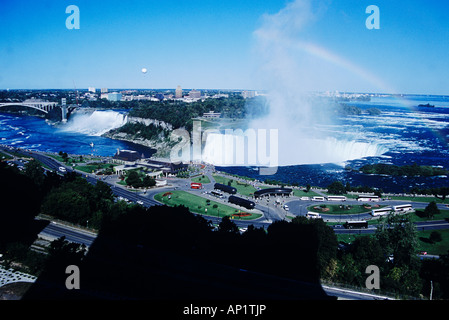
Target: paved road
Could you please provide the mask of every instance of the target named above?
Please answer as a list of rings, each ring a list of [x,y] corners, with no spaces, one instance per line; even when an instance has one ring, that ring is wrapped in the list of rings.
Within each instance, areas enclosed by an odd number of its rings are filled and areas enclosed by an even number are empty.
[[[51,240],[59,238],[63,236],[65,237],[67,241],[73,242],[86,245],[88,248],[93,242],[97,238],[97,234],[92,232],[86,231],[79,228],[72,227],[59,223],[51,222],[41,231],[39,235],[44,238]]]

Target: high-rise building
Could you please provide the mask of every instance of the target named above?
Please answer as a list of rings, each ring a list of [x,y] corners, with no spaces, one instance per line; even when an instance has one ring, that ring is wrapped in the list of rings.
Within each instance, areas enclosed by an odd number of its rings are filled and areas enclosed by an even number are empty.
[[[246,91],[246,90],[242,92],[242,95],[244,99],[251,98],[255,97],[256,96],[256,92],[254,91]]]
[[[199,91],[194,89],[189,92],[189,97],[193,99],[200,99],[201,97],[201,91]]]
[[[111,101],[121,101],[122,95],[121,93],[113,92],[114,93],[109,93],[108,96],[108,100]]]
[[[96,88],[94,87],[90,87],[89,86],[88,91],[94,93],[96,92]]]
[[[175,92],[175,98],[182,98],[182,89],[180,85],[178,85]]]
[[[101,88],[101,93],[108,93],[108,89],[106,88]]]

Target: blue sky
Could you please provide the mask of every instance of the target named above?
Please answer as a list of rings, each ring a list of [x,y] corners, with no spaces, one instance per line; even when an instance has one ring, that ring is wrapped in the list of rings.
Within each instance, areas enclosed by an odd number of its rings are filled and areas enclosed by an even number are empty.
[[[445,1],[396,1],[378,0],[312,1],[305,18],[299,9],[289,10],[292,1],[264,0],[241,1],[236,0],[116,1],[84,1],[76,0],[41,1],[1,0],[0,5],[0,88],[74,88],[101,87],[114,88],[174,88],[180,84],[183,88],[212,89],[267,89],[288,66],[281,69],[265,71],[275,64],[274,56],[262,51],[256,31],[277,28],[292,41],[304,44],[310,49],[305,53],[285,46],[284,53],[296,65],[290,69],[292,74],[301,74],[301,78],[291,75],[285,78],[304,86],[310,77],[310,90],[327,90],[438,94],[449,94],[449,3]],[[380,8],[380,30],[369,30],[365,27],[366,7],[373,4]],[[65,8],[70,5],[77,5],[80,10],[80,30],[70,30],[65,27],[66,17]],[[265,50],[278,50],[279,41],[269,42],[273,47]],[[143,66],[150,71],[146,74],[140,73]],[[301,26],[295,24],[302,19],[306,20]],[[296,0],[301,4],[307,4],[308,0]]]

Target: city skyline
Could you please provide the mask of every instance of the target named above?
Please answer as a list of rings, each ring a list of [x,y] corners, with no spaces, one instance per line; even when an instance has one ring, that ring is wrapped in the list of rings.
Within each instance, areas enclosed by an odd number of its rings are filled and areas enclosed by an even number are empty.
[[[199,89],[276,90],[278,86],[291,86],[290,90],[421,94],[449,95],[449,63],[445,57],[449,47],[449,23],[444,15],[449,5],[444,3],[427,3],[418,0],[389,2],[347,1],[340,3],[333,1],[271,1],[228,1],[223,3],[207,1],[136,1],[127,6],[119,1],[97,2],[79,1],[71,2],[48,1],[43,4],[20,1],[2,3],[0,14],[0,89],[24,89],[125,88],[150,89],[175,88],[179,85],[183,88]],[[370,30],[365,26],[370,14],[365,11],[372,3],[380,9],[380,29]],[[72,15],[65,10],[71,5],[79,7],[80,29],[68,29],[65,22]]]

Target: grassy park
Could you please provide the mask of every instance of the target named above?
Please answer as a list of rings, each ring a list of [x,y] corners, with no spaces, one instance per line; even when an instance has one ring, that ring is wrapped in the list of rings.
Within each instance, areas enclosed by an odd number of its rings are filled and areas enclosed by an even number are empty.
[[[199,214],[218,217],[229,216],[235,219],[248,220],[255,219],[260,217],[263,215],[247,212],[244,208],[238,209],[230,206],[186,192],[177,190],[179,191],[162,192],[155,195],[155,200],[170,206],[182,205],[188,208],[192,212]],[[239,216],[239,214],[244,212],[250,214],[247,216]]]
[[[229,181],[231,181],[231,186],[236,188],[238,193],[245,196],[252,196],[257,189],[253,186],[249,184],[245,183],[232,179],[228,178],[218,175],[213,175],[213,177],[217,183],[228,185]]]
[[[391,196],[387,197],[390,198],[392,200],[399,200],[415,202],[429,202],[434,201],[437,203],[449,203],[449,199],[448,199],[444,201],[441,199],[434,196],[430,196],[430,195],[426,197],[422,197],[402,196]]]
[[[371,212],[372,209],[378,209],[384,207],[384,206],[373,207],[364,205],[365,204],[359,205],[350,205],[332,204],[320,205],[316,205],[308,206],[307,210],[313,212],[325,214],[332,214],[336,215],[341,214],[355,214],[366,213]]]
[[[111,168],[115,166],[118,164],[98,163],[93,163],[89,164],[77,165],[74,167],[74,169],[79,170],[83,172],[90,173],[92,173],[98,170],[113,169]]]
[[[201,175],[191,178],[191,182],[198,183],[206,184],[211,182],[208,176],[202,175]]]
[[[294,196],[299,197],[310,197],[321,196],[321,195],[317,193],[312,191],[313,190],[308,191],[308,192],[304,190],[294,189],[293,192]]]

